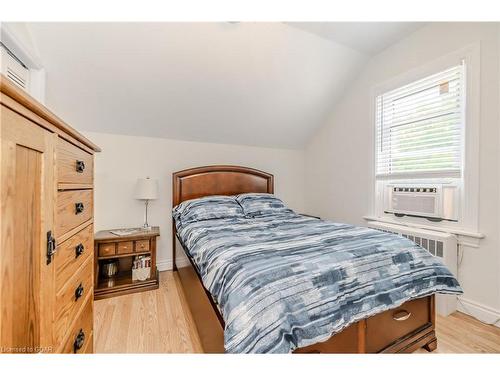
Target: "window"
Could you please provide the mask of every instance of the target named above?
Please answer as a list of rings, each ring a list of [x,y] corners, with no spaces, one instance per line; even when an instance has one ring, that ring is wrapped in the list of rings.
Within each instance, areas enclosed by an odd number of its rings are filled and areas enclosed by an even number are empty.
[[[461,177],[462,167],[464,123],[465,63],[461,64],[393,90],[384,93],[376,97],[376,177]]]
[[[373,87],[373,127],[375,132],[373,143],[373,194],[371,198],[371,215],[367,216],[367,220],[377,220],[429,229],[433,228],[466,237],[469,243],[478,243],[479,234],[479,174],[481,78],[481,64],[480,43],[475,43],[446,54],[401,73]],[[420,194],[414,194],[415,190],[422,192],[422,188],[428,189],[422,193],[429,195],[429,187],[436,198],[433,210],[429,212],[426,198],[416,199]],[[409,208],[405,196],[412,198],[414,205]],[[394,192],[398,193],[394,201]]]

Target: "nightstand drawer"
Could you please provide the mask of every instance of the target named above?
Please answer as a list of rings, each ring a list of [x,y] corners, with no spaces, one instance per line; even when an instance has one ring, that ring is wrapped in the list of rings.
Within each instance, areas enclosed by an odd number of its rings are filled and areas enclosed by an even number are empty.
[[[59,245],[55,257],[56,289],[57,293],[64,285],[76,272],[93,253],[93,225],[89,225],[66,241]]]
[[[103,257],[107,256],[111,256],[116,254],[116,244],[114,243],[101,243],[103,244],[99,244],[99,248],[98,250],[99,252],[99,256]]]
[[[81,224],[93,218],[93,190],[66,190],[57,192],[57,204],[56,227],[56,233],[57,237],[61,237],[69,231],[75,228]]]
[[[93,262],[89,259],[78,273],[76,273],[56,296],[55,338],[57,343],[62,342],[69,328],[77,317],[77,315],[81,308],[84,302],[89,296],[92,300],[93,290],[93,280],[92,276],[93,272]]]
[[[140,252],[149,251],[150,249],[150,241],[148,240],[137,240],[139,241],[135,241],[135,250],[136,252]]]
[[[60,138],[59,137],[57,147],[57,165],[58,183],[81,183],[92,184],[93,180],[93,159],[92,155],[88,153],[68,142]]]
[[[61,349],[61,353],[82,353],[86,352],[89,344],[93,336],[93,316],[92,312],[93,300],[90,298],[79,317],[75,321],[72,327],[70,333],[66,342]]]
[[[133,245],[133,241],[126,241],[124,242],[118,242],[117,247],[117,254],[125,254],[132,253],[134,250]]]

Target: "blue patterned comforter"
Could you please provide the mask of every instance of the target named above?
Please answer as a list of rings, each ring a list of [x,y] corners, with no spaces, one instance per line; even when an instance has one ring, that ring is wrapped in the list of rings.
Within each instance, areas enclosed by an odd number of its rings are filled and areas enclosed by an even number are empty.
[[[323,341],[352,323],[383,311],[396,307],[409,300],[429,295],[436,292],[459,294],[463,292],[457,281],[440,260],[408,239],[368,228],[330,222],[290,213],[253,218],[231,218],[199,221],[177,226],[179,236],[197,266],[205,286],[217,301],[225,322],[224,338],[226,351],[232,353],[288,353],[297,348]]]

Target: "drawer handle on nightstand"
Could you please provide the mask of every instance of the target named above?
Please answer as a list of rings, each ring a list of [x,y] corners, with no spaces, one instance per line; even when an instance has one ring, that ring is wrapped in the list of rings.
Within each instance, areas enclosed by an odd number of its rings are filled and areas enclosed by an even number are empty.
[[[82,348],[85,340],[85,334],[82,329],[81,328],[75,339],[73,347],[74,349],[74,353],[75,353],[80,349]]]
[[[81,173],[83,173],[85,168],[85,164],[84,161],[78,160],[76,160],[76,172]]]
[[[75,301],[76,301],[83,295],[84,291],[84,289],[81,283],[80,284],[75,290]]]
[[[79,243],[75,248],[76,258],[78,258],[82,253],[83,255],[84,249],[84,247],[82,243]]]
[[[410,318],[411,314],[411,312],[404,310],[399,310],[393,314],[393,319],[397,321],[404,321]]]
[[[75,213],[78,214],[83,212],[84,210],[84,204],[81,202],[77,202],[79,203],[75,203]]]

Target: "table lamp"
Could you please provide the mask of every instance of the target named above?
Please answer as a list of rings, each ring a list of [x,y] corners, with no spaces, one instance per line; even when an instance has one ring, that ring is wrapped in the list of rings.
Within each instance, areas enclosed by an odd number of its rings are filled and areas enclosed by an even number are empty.
[[[135,193],[135,198],[141,200],[145,201],[145,220],[143,228],[147,230],[151,229],[148,223],[148,209],[149,201],[153,200],[158,198],[158,181],[154,179],[146,178],[139,178],[137,181]]]

